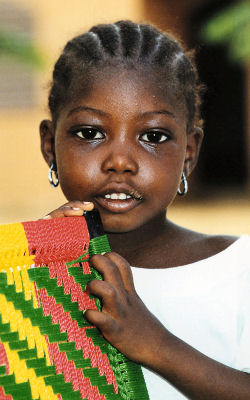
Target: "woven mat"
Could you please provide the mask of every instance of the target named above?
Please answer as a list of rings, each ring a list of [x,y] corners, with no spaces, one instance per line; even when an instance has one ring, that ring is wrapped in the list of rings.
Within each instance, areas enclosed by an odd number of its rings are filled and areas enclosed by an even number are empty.
[[[146,387],[140,366],[129,360],[104,339],[98,329],[90,324],[83,316],[84,309],[101,309],[100,300],[85,293],[86,284],[93,279],[102,279],[101,275],[88,263],[91,255],[110,251],[107,237],[103,233],[96,215],[91,211],[84,217],[74,217],[26,222],[0,226],[0,400],[27,400],[31,399],[48,400],[78,400],[82,399],[95,400],[145,400],[149,399]]]

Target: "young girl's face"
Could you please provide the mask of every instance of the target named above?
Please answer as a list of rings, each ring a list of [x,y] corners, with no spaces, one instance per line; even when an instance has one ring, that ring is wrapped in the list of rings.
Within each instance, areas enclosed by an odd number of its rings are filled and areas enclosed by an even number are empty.
[[[186,135],[186,118],[182,107],[169,100],[171,93],[167,96],[154,89],[155,85],[150,80],[148,76],[142,76],[134,71],[123,70],[114,74],[103,74],[94,80],[90,91],[73,102],[66,105],[61,111],[58,118],[55,132],[50,135],[54,137],[54,148],[60,184],[63,192],[68,200],[92,201],[100,212],[104,227],[107,232],[127,232],[138,228],[158,218],[165,218],[166,207],[173,201],[177,191],[184,165],[191,169],[197,154],[197,141],[194,134]],[[53,140],[45,135],[42,146],[48,163],[52,162]]]

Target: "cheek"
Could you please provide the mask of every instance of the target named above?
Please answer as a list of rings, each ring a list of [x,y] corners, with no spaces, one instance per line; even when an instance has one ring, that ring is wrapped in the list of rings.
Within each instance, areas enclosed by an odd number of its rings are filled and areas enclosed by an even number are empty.
[[[97,180],[99,169],[98,163],[94,157],[90,155],[77,152],[63,149],[60,150],[62,151],[58,151],[57,162],[58,172],[61,188],[64,194],[68,200],[86,200],[86,197],[95,186]]]
[[[166,192],[174,192],[177,190],[182,169],[183,163],[182,157],[176,157],[173,153],[162,156],[157,157],[153,159],[151,158],[150,162],[145,166],[144,173],[144,181],[155,190],[155,194],[159,195]]]
[[[155,178],[154,183],[152,186],[152,200],[155,206],[162,210],[166,208],[170,204],[171,204],[175,197],[177,193],[179,180],[179,175],[175,172],[171,172],[166,169],[160,172]]]

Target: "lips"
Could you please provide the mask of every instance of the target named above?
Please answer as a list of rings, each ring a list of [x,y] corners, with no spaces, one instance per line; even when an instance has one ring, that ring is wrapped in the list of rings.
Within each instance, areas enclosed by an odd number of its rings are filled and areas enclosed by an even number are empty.
[[[122,184],[115,184],[111,185],[108,185],[101,190],[95,197],[97,203],[103,208],[113,213],[124,213],[129,211],[136,207],[143,201],[143,197],[138,191],[138,190],[128,185]]]

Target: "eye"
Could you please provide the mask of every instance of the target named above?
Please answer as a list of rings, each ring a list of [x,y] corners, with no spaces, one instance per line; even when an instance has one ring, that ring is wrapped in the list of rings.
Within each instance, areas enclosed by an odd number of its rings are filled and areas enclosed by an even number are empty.
[[[86,128],[81,128],[76,130],[72,133],[82,139],[87,140],[97,140],[102,139],[105,137],[104,133],[100,132],[101,131],[95,128],[85,127]]]
[[[155,144],[162,143],[170,139],[170,135],[166,133],[164,133],[160,131],[149,131],[149,132],[142,134],[140,138],[142,141],[151,143]]]

